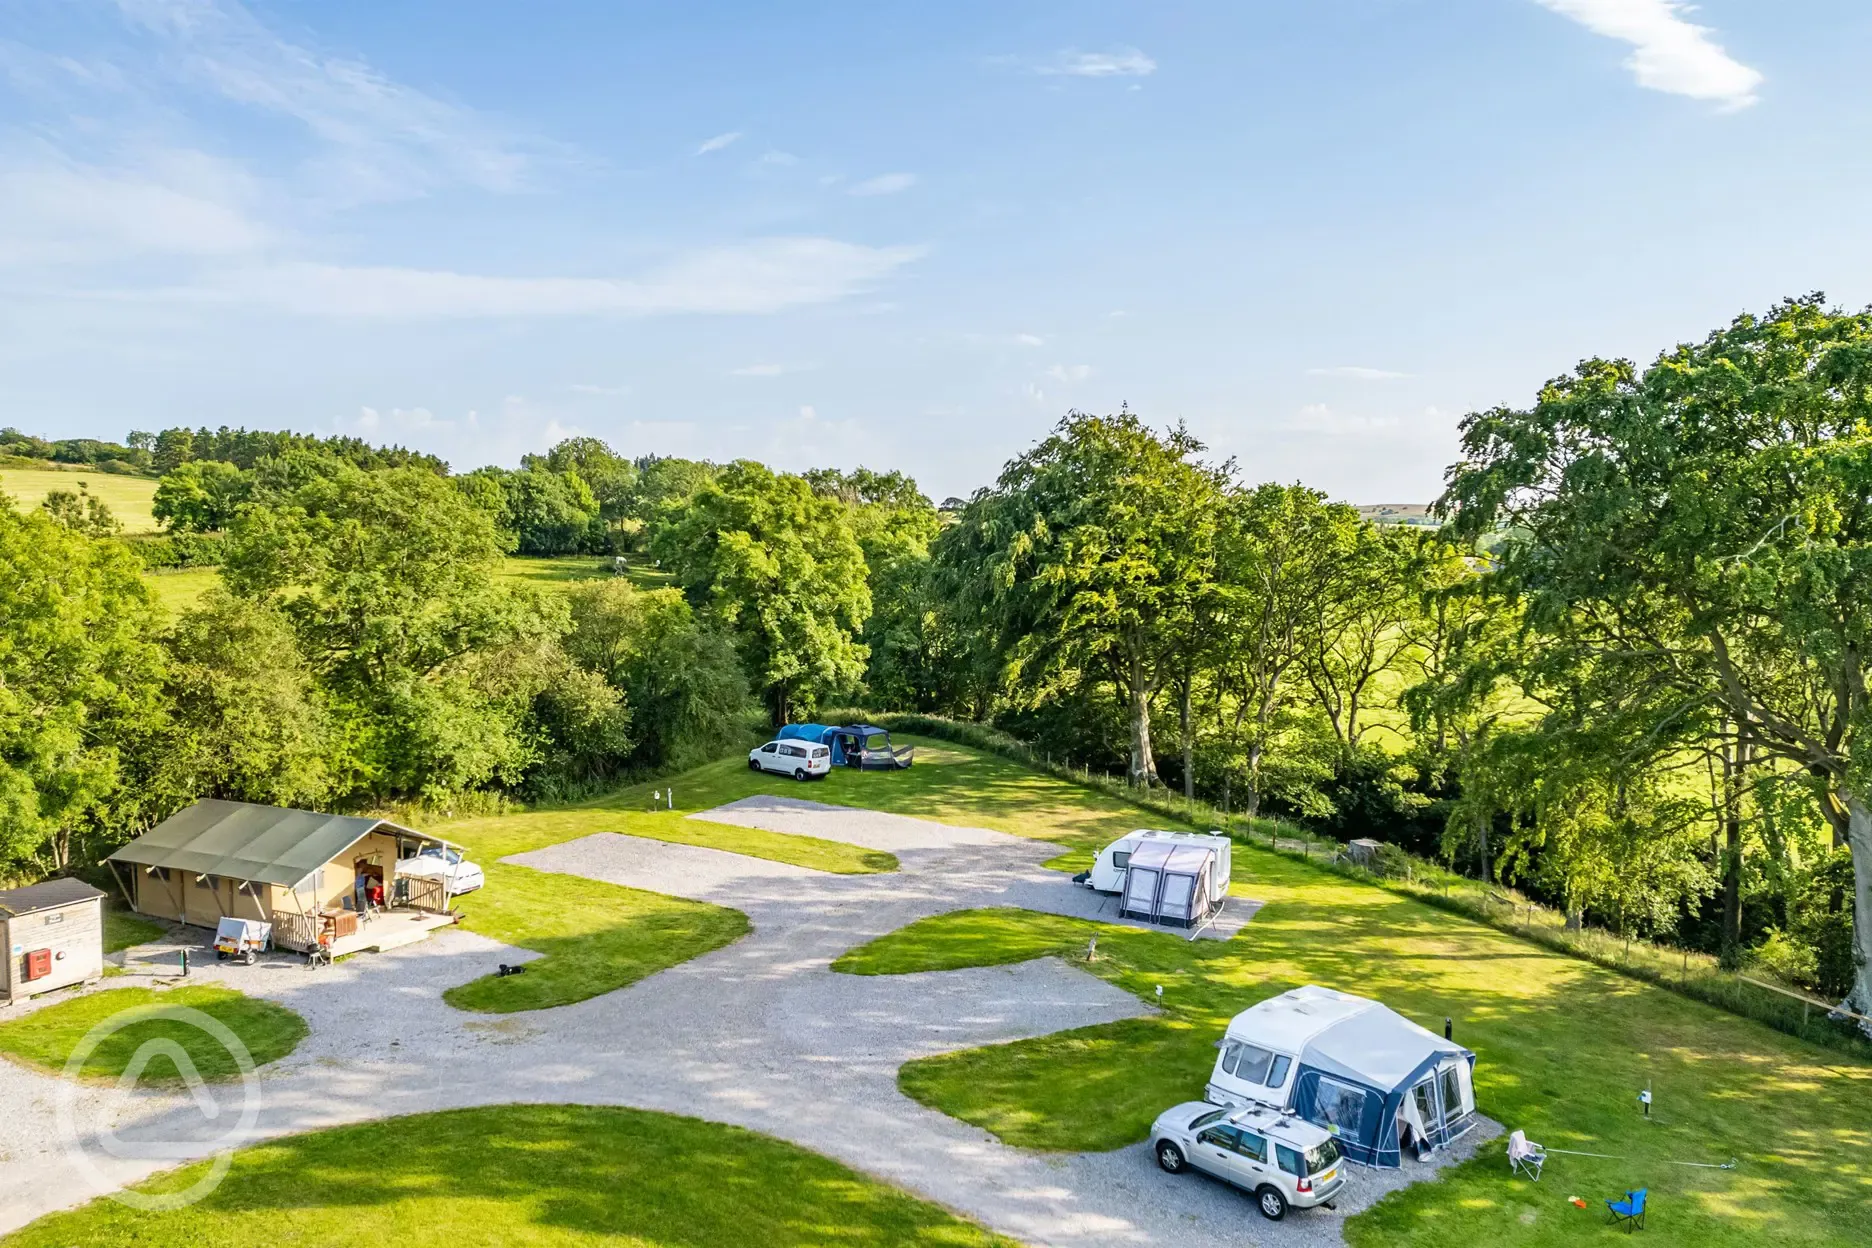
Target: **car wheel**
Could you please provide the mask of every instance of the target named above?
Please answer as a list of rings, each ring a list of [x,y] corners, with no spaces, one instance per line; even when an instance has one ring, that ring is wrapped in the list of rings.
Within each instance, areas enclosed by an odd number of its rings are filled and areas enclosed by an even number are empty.
[[[757,771],[763,770],[762,765],[758,759],[749,759],[749,766],[750,770]]]
[[[804,781],[808,778],[807,773],[803,768],[796,768],[793,774],[796,781]]]
[[[1264,1186],[1256,1191],[1257,1206],[1264,1217],[1270,1220],[1277,1221],[1283,1218],[1289,1207],[1283,1195],[1276,1187]]]
[[[1156,1158],[1159,1165],[1164,1171],[1172,1174],[1181,1172],[1187,1164],[1183,1152],[1175,1143],[1166,1140],[1159,1143],[1156,1152]]]
[[[243,963],[248,966],[254,966],[257,962],[257,953],[252,950],[247,950],[243,956]]]

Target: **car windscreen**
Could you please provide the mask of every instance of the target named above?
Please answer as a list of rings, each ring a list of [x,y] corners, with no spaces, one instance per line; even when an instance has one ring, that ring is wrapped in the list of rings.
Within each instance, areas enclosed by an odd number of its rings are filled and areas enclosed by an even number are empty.
[[[1191,1121],[1188,1128],[1191,1132],[1199,1131],[1222,1118],[1227,1111],[1223,1109],[1218,1109],[1203,1114]]]

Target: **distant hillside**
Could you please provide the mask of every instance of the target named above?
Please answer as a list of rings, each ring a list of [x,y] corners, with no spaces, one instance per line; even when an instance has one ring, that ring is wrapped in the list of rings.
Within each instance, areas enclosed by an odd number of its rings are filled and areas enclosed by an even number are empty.
[[[1439,522],[1431,515],[1428,504],[1393,503],[1385,504],[1360,505],[1356,508],[1361,516],[1383,525],[1400,524],[1435,526]]]

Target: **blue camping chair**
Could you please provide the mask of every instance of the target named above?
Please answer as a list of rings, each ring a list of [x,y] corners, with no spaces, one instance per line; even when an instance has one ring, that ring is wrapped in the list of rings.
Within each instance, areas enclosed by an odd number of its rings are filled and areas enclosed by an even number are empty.
[[[1633,1227],[1644,1229],[1647,1189],[1638,1189],[1626,1193],[1624,1198],[1616,1201],[1607,1199],[1606,1203],[1613,1224],[1624,1223],[1629,1234]]]

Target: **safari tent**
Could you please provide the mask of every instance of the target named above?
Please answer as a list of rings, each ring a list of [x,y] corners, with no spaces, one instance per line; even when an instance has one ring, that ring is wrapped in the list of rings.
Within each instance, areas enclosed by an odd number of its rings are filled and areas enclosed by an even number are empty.
[[[427,845],[449,846],[447,841],[378,818],[345,816],[209,798],[182,809],[107,858],[131,906],[141,914],[212,929],[225,917],[272,923],[275,944],[302,950],[324,942],[339,954],[355,948],[386,947],[386,940],[418,935],[451,920],[445,886],[440,878],[398,874],[397,863]],[[367,933],[360,928],[377,914],[399,920]]]
[[[1474,1121],[1474,1053],[1415,1024],[1379,1002],[1317,986],[1305,986],[1266,1000],[1237,1015],[1228,1025],[1205,1095],[1207,1100],[1224,1105],[1260,1102],[1286,1109],[1333,1132],[1349,1160],[1377,1167],[1398,1168],[1406,1148],[1428,1150],[1443,1146],[1467,1131]]]

